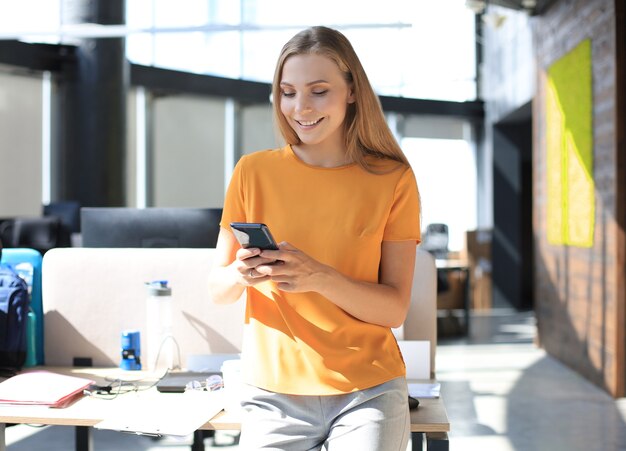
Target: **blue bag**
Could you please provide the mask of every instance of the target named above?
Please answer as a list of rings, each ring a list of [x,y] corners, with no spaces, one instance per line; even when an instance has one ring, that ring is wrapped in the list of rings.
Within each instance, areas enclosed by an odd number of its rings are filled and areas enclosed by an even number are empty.
[[[19,370],[24,364],[26,358],[27,342],[27,321],[30,304],[30,298],[27,284],[10,265],[0,264],[0,368],[13,371]]]

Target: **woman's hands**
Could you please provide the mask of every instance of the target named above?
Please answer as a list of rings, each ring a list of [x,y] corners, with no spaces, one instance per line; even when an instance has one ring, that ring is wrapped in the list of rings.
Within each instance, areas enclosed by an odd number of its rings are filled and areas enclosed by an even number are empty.
[[[272,280],[276,281],[279,289],[286,291],[318,291],[315,287],[321,287],[319,283],[315,286],[313,275],[322,271],[331,272],[330,268],[316,261],[299,250],[287,243],[281,243],[279,251],[262,251],[257,248],[242,249],[232,232],[222,228],[218,238],[213,266],[209,281],[209,288],[214,302],[226,304],[238,301],[245,287],[254,286],[265,281]]]
[[[269,279],[277,283],[277,287],[281,290],[291,292],[319,291],[320,281],[333,270],[329,267],[319,262],[292,245],[286,242],[279,243],[279,250],[265,250],[260,253],[260,257],[274,263],[261,263],[250,273],[257,275],[265,280]]]
[[[413,276],[416,245],[414,241],[383,241],[382,248],[379,279],[377,283],[361,281],[345,276],[333,268],[319,262],[288,243],[280,243],[278,251],[251,249],[242,249],[230,230],[221,229],[209,282],[212,299],[218,303],[230,303],[238,300],[246,286],[253,286],[265,281],[271,280],[276,282],[278,288],[286,292],[317,292],[351,315],[363,321],[387,327],[397,327],[404,321],[409,304]]]

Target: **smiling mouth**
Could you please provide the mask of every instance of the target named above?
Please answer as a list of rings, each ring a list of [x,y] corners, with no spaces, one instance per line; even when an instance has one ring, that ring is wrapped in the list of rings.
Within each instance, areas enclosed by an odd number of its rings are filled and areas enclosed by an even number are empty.
[[[302,126],[313,126],[319,123],[324,119],[322,118],[321,118],[314,121],[302,121],[296,120],[297,123]]]

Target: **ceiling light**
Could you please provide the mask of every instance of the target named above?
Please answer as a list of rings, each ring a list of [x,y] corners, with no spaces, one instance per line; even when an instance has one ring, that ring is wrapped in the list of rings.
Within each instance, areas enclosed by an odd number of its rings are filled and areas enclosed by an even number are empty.
[[[476,14],[482,14],[484,11],[486,7],[486,1],[484,0],[466,0],[465,2],[465,6]]]

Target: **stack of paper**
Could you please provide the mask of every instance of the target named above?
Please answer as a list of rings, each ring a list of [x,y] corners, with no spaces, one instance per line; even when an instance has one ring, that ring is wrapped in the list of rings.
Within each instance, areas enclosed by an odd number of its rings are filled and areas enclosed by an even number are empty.
[[[438,398],[440,394],[440,383],[408,383],[408,389],[409,395],[415,398]]]
[[[0,383],[0,404],[10,404],[39,405],[53,407],[63,407],[73,401],[77,396],[82,395],[84,389],[95,382],[88,379],[77,377],[64,375],[46,371],[36,371],[16,375]]]

